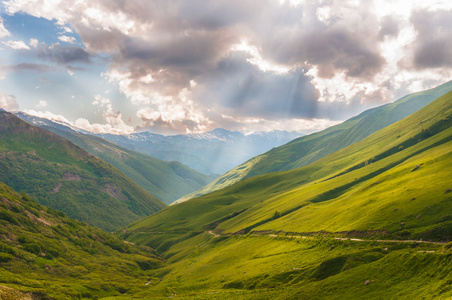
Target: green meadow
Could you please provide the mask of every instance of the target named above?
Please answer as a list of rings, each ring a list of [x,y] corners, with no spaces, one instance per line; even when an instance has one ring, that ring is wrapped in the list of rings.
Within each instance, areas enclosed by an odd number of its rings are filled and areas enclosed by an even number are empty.
[[[247,178],[272,172],[290,170],[305,166],[361,140],[373,133],[402,119],[424,107],[452,89],[452,82],[448,82],[435,88],[406,96],[392,103],[368,110],[340,124],[328,128],[322,131],[298,138],[286,144],[271,150],[261,155],[257,156],[229,171],[201,189],[183,197],[177,202],[182,202],[186,200],[224,188]]]
[[[452,264],[449,242],[452,238],[452,184],[449,177],[452,163],[452,92],[441,97],[424,108],[402,120],[380,130],[360,141],[301,168],[249,178],[231,186],[204,196],[169,207],[155,214],[131,224],[119,233],[126,240],[155,248],[168,263],[162,268],[153,272],[152,287],[134,296],[138,298],[167,297],[194,299],[417,299],[444,299],[452,296],[450,271]]]

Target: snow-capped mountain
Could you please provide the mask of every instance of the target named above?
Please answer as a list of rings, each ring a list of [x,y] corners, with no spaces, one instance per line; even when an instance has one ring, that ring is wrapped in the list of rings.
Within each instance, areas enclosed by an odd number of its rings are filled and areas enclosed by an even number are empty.
[[[75,127],[70,124],[58,121],[53,121],[19,112],[16,116],[39,127],[51,127],[68,132],[77,132],[101,137],[123,147],[155,157],[165,161],[178,161],[201,173],[208,174],[221,174],[239,165],[249,159],[265,152],[272,148],[280,146],[302,135],[296,132],[279,131],[244,133],[219,128],[205,133],[183,134],[166,136],[149,132],[142,132],[125,135],[103,134],[96,134]]]
[[[170,161],[178,161],[200,172],[207,174],[221,174],[244,162],[250,158],[265,152],[273,148],[284,144],[302,135],[295,132],[280,131],[260,132],[246,134],[236,131],[230,131],[223,129],[216,129],[211,132],[191,134],[184,134],[165,136],[148,132],[143,132],[126,135],[99,134],[99,136],[126,148],[153,156],[160,159]]]

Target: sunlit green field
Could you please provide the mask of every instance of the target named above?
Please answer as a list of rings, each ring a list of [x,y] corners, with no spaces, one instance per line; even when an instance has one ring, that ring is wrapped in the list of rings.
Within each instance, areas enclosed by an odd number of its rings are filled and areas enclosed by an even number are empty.
[[[361,141],[302,168],[250,178],[222,190],[167,208],[156,214],[129,225],[121,234],[128,240],[156,248],[167,261],[167,266],[153,273],[153,280],[147,291],[134,295],[138,297],[174,297],[200,299],[440,299],[452,296],[450,271],[451,267],[450,245],[444,243],[452,239],[452,184],[450,180],[452,161],[452,93],[449,93],[418,112],[388,127],[378,131]],[[363,241],[340,240],[336,238],[359,238]],[[442,244],[428,243],[424,241],[438,241]]]

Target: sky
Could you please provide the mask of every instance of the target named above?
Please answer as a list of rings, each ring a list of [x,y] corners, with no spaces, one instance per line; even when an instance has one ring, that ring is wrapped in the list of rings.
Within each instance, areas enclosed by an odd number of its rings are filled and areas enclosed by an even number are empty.
[[[12,111],[20,110],[38,116],[66,122],[92,132],[122,134],[144,131],[165,134],[205,132],[218,128],[248,132],[257,131],[284,130],[306,133],[320,130],[343,121],[367,109],[394,101],[404,95],[434,87],[452,79],[452,1],[290,0],[64,0],[10,0],[0,2],[0,107]]]

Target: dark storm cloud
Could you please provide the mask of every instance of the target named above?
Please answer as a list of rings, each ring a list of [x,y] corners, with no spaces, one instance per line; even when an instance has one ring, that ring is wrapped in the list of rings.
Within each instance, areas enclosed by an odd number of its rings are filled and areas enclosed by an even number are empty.
[[[451,17],[452,11],[415,11],[411,17],[411,21],[418,33],[417,38],[415,42],[414,57],[413,61],[414,67],[419,69],[426,68],[435,68],[448,67],[452,66],[452,19]]]

